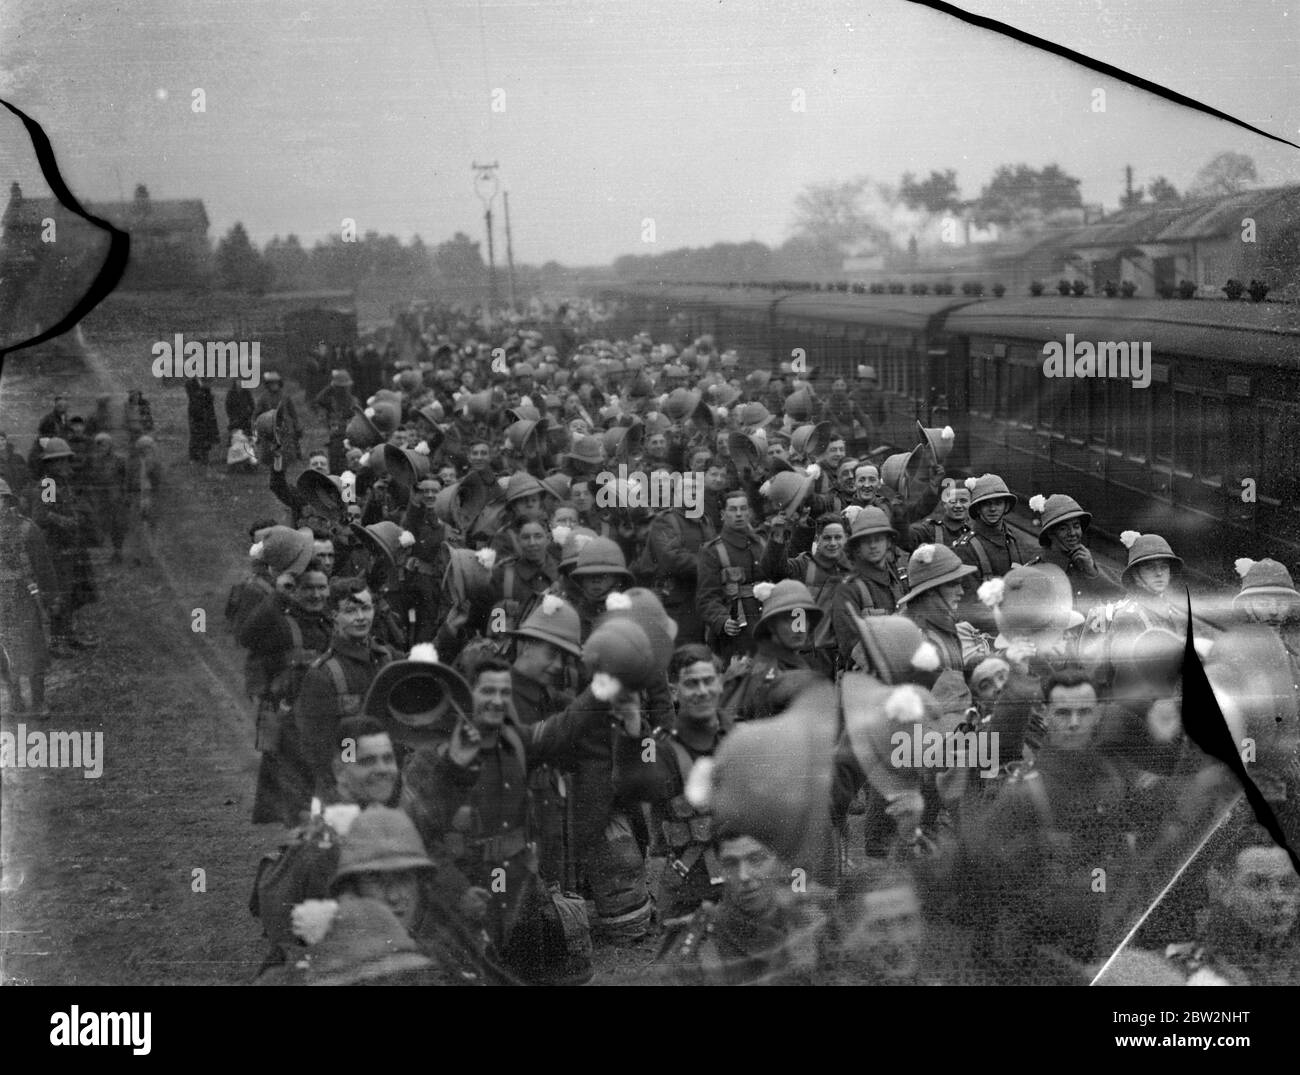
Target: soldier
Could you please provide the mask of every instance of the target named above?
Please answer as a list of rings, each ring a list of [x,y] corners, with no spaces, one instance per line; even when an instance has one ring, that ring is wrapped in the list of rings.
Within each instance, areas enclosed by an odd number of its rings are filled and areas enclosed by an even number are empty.
[[[1187,634],[1187,610],[1184,603],[1171,600],[1169,591],[1172,580],[1181,575],[1183,560],[1174,554],[1167,541],[1159,535],[1126,530],[1119,537],[1128,550],[1127,564],[1120,578],[1129,596],[1110,609],[1095,610],[1090,627],[1105,631],[1106,659],[1102,675],[1114,674],[1112,689],[1118,693],[1125,690],[1134,677],[1140,677],[1139,671],[1133,667],[1132,647],[1136,639],[1147,630],[1160,628],[1182,638]],[[1099,621],[1108,611],[1110,615],[1109,625]]]
[[[350,373],[345,369],[333,369],[331,373],[330,383],[317,394],[312,405],[324,414],[329,435],[329,472],[338,474],[346,468],[344,441],[348,424],[353,414],[360,409],[360,403],[352,393],[353,381]]]
[[[434,641],[438,625],[438,596],[442,577],[448,567],[447,529],[435,512],[435,502],[441,487],[436,479],[425,478],[417,482],[401,524],[403,529],[413,535],[414,542],[405,562],[406,577],[403,589],[416,613],[414,639],[415,643]]]
[[[581,542],[582,535],[574,534],[580,539],[575,544],[576,552],[575,563],[563,585],[563,595],[578,613],[584,642],[590,633],[598,616],[605,610],[607,599],[611,593],[631,585],[634,579],[626,564],[622,549],[613,541],[607,538],[590,538]]]
[[[504,618],[489,616],[489,629],[492,634],[504,633],[519,625],[530,613],[543,594],[549,591],[559,580],[559,563],[550,550],[550,536],[543,521],[535,518],[521,519],[514,522],[512,544],[519,550],[518,554],[497,560],[492,569],[492,590],[495,608],[504,613]],[[493,622],[496,617],[501,623]]]
[[[286,462],[295,462],[299,457],[299,443],[303,429],[292,398],[284,389],[283,379],[277,371],[268,371],[263,374],[263,390],[256,399],[255,411],[259,415],[269,412],[275,412],[282,407],[283,425],[281,432],[282,440],[280,449]]]
[[[257,697],[256,746],[261,754],[253,811],[254,824],[279,821],[292,826],[311,798],[312,782],[298,732],[293,720],[294,705],[308,667],[328,648],[331,627],[325,610],[329,592],[328,578],[317,563],[301,560],[312,552],[309,534],[276,527],[262,539],[266,559],[279,563],[293,556],[294,560],[281,575],[288,575],[285,590],[269,596],[241,622],[235,638],[257,665],[256,681],[261,686]]]
[[[848,658],[859,637],[857,629],[852,620],[853,615],[891,615],[908,589],[897,568],[892,541],[897,533],[883,509],[873,506],[859,509],[852,517],[846,553],[853,571],[836,592],[833,614],[836,643],[842,663]]]
[[[185,389],[188,398],[189,448],[189,460],[207,464],[212,448],[220,442],[220,437],[211,383],[203,378],[186,378]]]
[[[359,713],[365,696],[378,671],[394,657],[393,651],[370,636],[376,613],[374,600],[363,579],[336,579],[330,586],[329,606],[333,617],[333,628],[328,650],[312,662],[303,678],[294,710],[294,720],[311,774],[316,794],[326,798],[333,793],[334,780],[333,763],[335,737],[339,720]]]
[[[251,390],[237,381],[233,381],[227,391],[224,402],[228,432],[232,437],[235,431],[242,431],[245,436],[251,440],[253,433],[253,425],[255,414],[255,397]]]
[[[58,585],[49,602],[51,642],[55,656],[66,655],[69,649],[79,649],[98,644],[92,635],[76,633],[73,619],[77,610],[99,600],[88,546],[94,527],[92,507],[74,486],[71,470],[72,451],[64,440],[53,438],[42,438],[37,476],[40,492],[33,495],[31,519],[43,532],[53,561]]]
[[[646,545],[646,557],[650,562],[651,587],[659,597],[668,613],[678,624],[678,644],[702,641],[703,622],[695,601],[701,549],[717,535],[707,514],[694,514],[686,505],[692,498],[684,495],[682,503],[659,513],[650,523]],[[702,496],[705,490],[698,474],[687,474],[681,479]]]
[[[376,683],[366,706],[386,709],[405,680],[434,675],[443,681],[447,703],[440,702],[407,734],[414,749],[403,769],[403,806],[415,821],[426,845],[455,865],[473,889],[479,889],[485,903],[485,926],[494,949],[509,960],[511,935],[535,869],[535,857],[529,841],[527,759],[523,739],[513,715],[511,668],[505,661],[490,657],[478,663],[467,681],[448,667],[415,659],[397,664]]]
[[[922,544],[912,553],[907,568],[909,591],[899,599],[900,611],[920,628],[924,637],[934,645],[940,657],[943,668],[960,672],[964,669],[967,656],[961,632],[955,618],[964,592],[962,580],[977,570],[973,567],[962,563],[952,549],[941,544]]]
[[[1084,618],[1073,609],[1073,593],[1062,569],[1050,564],[1014,567],[1004,579],[992,579],[980,587],[980,598],[993,613],[998,633],[995,645],[1011,666],[1011,673],[994,706],[993,718],[986,728],[999,734],[1000,752],[1004,763],[1031,756],[1041,746],[1043,735],[1042,707],[1044,682],[1068,662],[1070,648],[1065,634],[1082,623]]]
[[[44,720],[49,714],[45,699],[45,680],[49,662],[48,641],[46,636],[47,604],[57,593],[56,573],[41,530],[21,513],[18,500],[6,482],[0,477],[0,602],[5,612],[0,618],[0,669],[9,692],[10,715]],[[29,678],[31,705],[23,698],[21,677]]]
[[[107,538],[113,550],[111,562],[120,563],[127,530],[126,491],[126,460],[114,450],[112,433],[100,432],[94,436],[94,447],[85,476],[87,491],[95,507],[95,515],[100,526],[100,540]]]
[[[756,649],[752,656],[730,669],[724,685],[723,709],[736,721],[765,719],[780,711],[782,700],[793,696],[797,684],[800,688],[817,675],[829,676],[834,671],[810,645],[818,622],[824,615],[804,583],[787,578],[777,584],[761,583],[755,585],[755,594],[762,602],[762,612],[754,631]]]
[[[927,926],[915,881],[904,865],[874,863],[845,877],[837,888],[835,912],[825,946],[830,981],[864,985],[919,985],[956,984],[935,979],[926,948]]]
[[[61,393],[54,395],[52,411],[43,417],[38,424],[38,442],[33,448],[33,455],[39,450],[39,438],[58,438],[66,441],[71,431],[68,412],[69,406],[69,400],[66,394]]]
[[[1243,834],[1240,827],[1231,825],[1205,877],[1210,903],[1196,915],[1196,940],[1168,946],[1164,955],[1195,985],[1300,985],[1300,942],[1294,929],[1300,916],[1300,880],[1284,848],[1278,846],[1261,826],[1251,824]]]
[[[565,708],[572,700],[567,693],[556,688],[563,682],[567,658],[581,657],[580,624],[577,611],[555,594],[545,594],[517,629],[510,632],[516,639],[514,661],[511,668],[512,699],[516,716],[522,728],[529,728]],[[559,770],[543,764],[530,765],[529,783],[536,812],[539,870],[545,880],[563,884],[567,882],[565,817],[568,787]]]
[[[400,779],[392,742],[385,728],[373,718],[358,716],[341,720],[333,764],[337,802],[292,831],[276,852],[266,855],[259,866],[249,909],[262,922],[264,934],[272,946],[264,967],[283,962],[298,944],[290,924],[291,908],[306,899],[325,899],[339,859],[339,842],[360,810],[375,806],[392,806],[399,792]]]
[[[667,849],[667,859],[656,897],[657,912],[664,922],[695,912],[705,900],[715,895],[722,878],[721,867],[712,848],[710,814],[692,805],[685,794],[690,772],[698,759],[712,756],[732,725],[719,706],[723,687],[718,659],[702,644],[691,643],[675,650],[668,672],[678,710],[672,727],[650,727],[643,717],[631,729],[623,728],[616,750],[615,772],[622,774],[617,793],[623,800],[648,802]],[[652,735],[656,749],[647,754],[645,739]]]
[[[1019,544],[1005,523],[1005,517],[1019,501],[998,475],[986,474],[979,478],[967,478],[964,484],[971,493],[970,513],[972,518],[971,533],[956,543],[954,549],[963,562],[976,567],[977,572],[967,577],[961,618],[966,619],[981,630],[991,632],[994,626],[991,615],[981,605],[977,596],[979,584],[989,579],[1006,575],[1013,566],[1026,563],[1029,557],[1021,551]]]
[[[940,496],[941,506],[940,510],[921,522],[912,523],[909,528],[910,547],[914,549],[921,544],[937,544],[951,548],[972,531],[969,524],[971,495],[970,490],[951,479],[946,479]]]
[[[703,547],[698,574],[697,603],[705,625],[706,642],[724,661],[747,654],[754,645],[754,629],[761,611],[753,592],[754,583],[769,580],[763,565],[766,544],[750,527],[751,507],[748,495],[742,490],[733,490],[725,496],[722,531],[718,537]]]
[[[769,577],[800,579],[809,590],[822,614],[813,635],[813,646],[820,652],[828,652],[833,660],[839,655],[833,625],[834,600],[842,583],[850,577],[852,568],[845,555],[846,530],[842,516],[837,513],[825,513],[815,520],[816,539],[810,550],[787,560],[783,555],[786,545],[777,538],[784,530],[774,518],[767,552]]]
[[[656,979],[665,984],[720,985],[759,984],[813,984],[817,961],[817,947],[825,918],[805,900],[791,895],[788,871],[771,847],[744,833],[739,826],[718,831],[712,843],[723,877],[723,897],[717,904],[706,901],[694,915],[667,929],[656,957]]]
[[[5,433],[0,432],[0,478],[8,484],[20,507],[28,510],[29,488],[32,482],[32,472],[28,465],[27,459],[17,451]]]
[[[1081,670],[1067,668],[1046,675],[1038,703],[1044,707],[1045,741],[1030,764],[1013,773],[978,820],[979,836],[972,835],[968,850],[981,859],[995,890],[984,895],[997,913],[988,928],[999,958],[1013,964],[1035,949],[1052,948],[1080,965],[1110,952],[1122,937],[1124,906],[1120,896],[1131,881],[1135,863],[1130,835],[1137,825],[1125,797],[1125,783],[1118,769],[1095,747],[1094,739],[1101,717],[1095,686]],[[1002,754],[1008,753],[1004,736]]]
[[[1085,615],[1093,606],[1122,596],[1123,589],[1115,578],[1095,561],[1083,540],[1092,517],[1074,499],[1062,493],[1045,498],[1039,495],[1029,498],[1029,508],[1039,515],[1039,542],[1044,551],[1028,563],[1052,563],[1064,570],[1073,587],[1076,609]]]

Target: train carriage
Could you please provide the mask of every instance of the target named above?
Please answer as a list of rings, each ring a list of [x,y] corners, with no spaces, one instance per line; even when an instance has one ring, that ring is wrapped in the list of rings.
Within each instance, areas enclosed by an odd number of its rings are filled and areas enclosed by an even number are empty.
[[[1292,564],[1300,553],[1300,314],[1289,305],[1039,298],[972,303],[947,317],[954,368],[969,376],[969,435],[974,469],[999,468],[1017,493],[1069,491],[1093,510],[1095,535],[1114,541],[1124,528],[1163,532],[1197,572],[1228,577],[1236,556],[1271,556]],[[1044,374],[1045,345],[1125,343],[1150,350],[1149,385],[1139,388],[1131,376],[1049,377]]]
[[[866,364],[876,367],[889,418],[884,439],[899,448],[910,446],[915,421],[953,425],[960,433],[949,467],[955,471],[1001,473],[1024,502],[1031,493],[1071,492],[1094,512],[1093,545],[1122,560],[1117,536],[1123,529],[1159,530],[1175,544],[1195,574],[1228,578],[1236,556],[1271,556],[1291,565],[1300,561],[1300,310],[1291,305],[1080,298],[984,299],[729,287],[633,285],[616,293],[653,332],[675,316],[678,338],[712,332],[720,346],[739,349],[744,369],[777,368],[803,351],[818,389]],[[1146,388],[1121,377],[1046,377],[1046,344],[1125,344],[1151,356]]]

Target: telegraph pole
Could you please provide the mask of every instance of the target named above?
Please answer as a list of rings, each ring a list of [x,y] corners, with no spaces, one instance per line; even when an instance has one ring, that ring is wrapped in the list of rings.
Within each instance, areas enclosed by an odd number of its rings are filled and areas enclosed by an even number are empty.
[[[481,165],[474,162],[471,169],[475,171],[475,189],[485,208],[484,216],[487,238],[489,262],[489,296],[488,319],[490,323],[499,301],[495,263],[492,218],[492,204],[498,191],[499,181],[496,173],[499,166],[497,162]]]
[[[509,301],[512,312],[517,312],[515,269],[513,259],[508,192],[503,192],[503,199],[505,218],[505,226],[507,245],[508,279],[508,285]]]

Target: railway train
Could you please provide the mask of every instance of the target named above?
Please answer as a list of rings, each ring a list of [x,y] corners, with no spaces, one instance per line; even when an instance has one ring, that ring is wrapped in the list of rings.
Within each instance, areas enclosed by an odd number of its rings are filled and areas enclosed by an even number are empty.
[[[914,446],[916,420],[927,426],[951,425],[959,436],[946,468],[960,474],[1000,473],[1020,498],[1017,519],[1028,526],[1027,499],[1034,493],[1068,492],[1093,514],[1089,544],[1124,562],[1118,534],[1127,529],[1163,534],[1201,580],[1235,581],[1234,559],[1274,557],[1294,570],[1300,567],[1300,309],[1289,304],[1041,296],[1021,299],[942,295],[882,295],[750,287],[631,284],[607,289],[603,297],[618,304],[620,328],[683,342],[710,333],[720,347],[737,349],[743,368],[778,370],[802,352],[814,390],[825,393],[835,378],[853,379],[860,364],[874,366],[888,416],[884,439],[903,451]],[[1139,388],[1132,378],[1045,376],[1047,345],[1073,343],[1150,345],[1149,385]]]

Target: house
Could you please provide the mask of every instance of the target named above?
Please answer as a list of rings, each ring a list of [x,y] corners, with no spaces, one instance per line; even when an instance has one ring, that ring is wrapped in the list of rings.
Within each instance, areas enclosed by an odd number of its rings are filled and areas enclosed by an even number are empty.
[[[124,287],[140,290],[169,289],[203,286],[211,270],[211,249],[208,237],[209,221],[202,201],[194,199],[153,200],[144,185],[138,185],[130,202],[82,202],[86,211],[131,234],[131,252]],[[89,271],[91,278],[102,261],[109,242],[103,232],[68,211],[55,198],[25,198],[18,183],[11,184],[9,203],[0,221],[4,234],[0,249],[0,263],[31,272],[50,271],[57,260],[60,278],[81,277]]]

